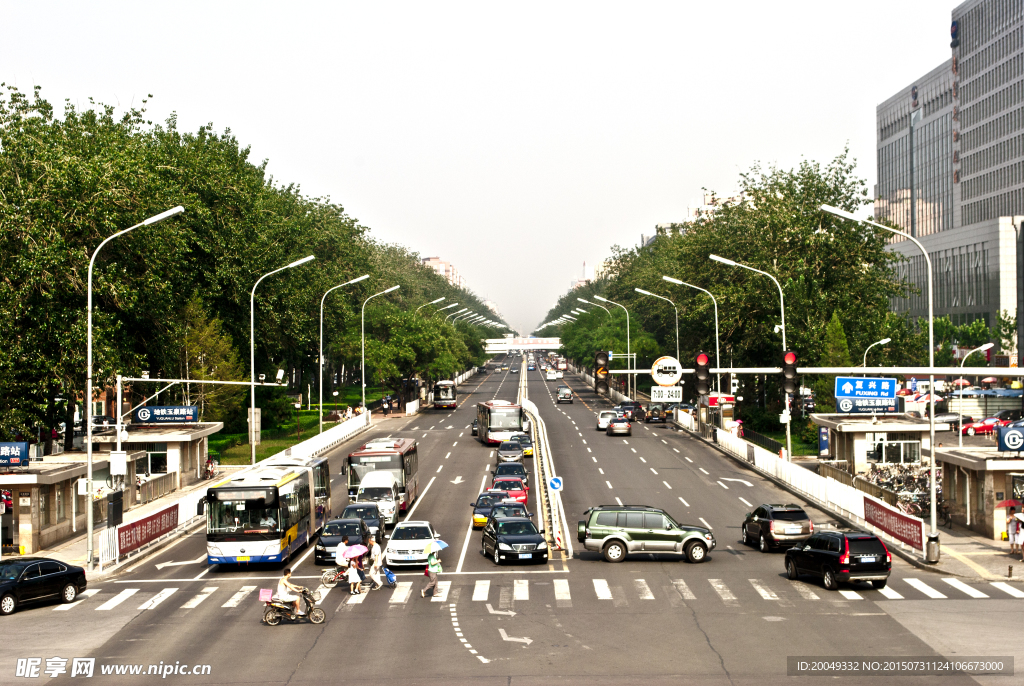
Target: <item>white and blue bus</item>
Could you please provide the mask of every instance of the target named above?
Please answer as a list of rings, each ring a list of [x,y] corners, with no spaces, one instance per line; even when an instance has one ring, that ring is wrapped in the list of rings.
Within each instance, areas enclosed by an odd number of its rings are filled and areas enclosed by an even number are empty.
[[[208,564],[228,564],[284,562],[296,551],[314,539],[331,515],[331,498],[329,468],[327,457],[305,459],[288,457],[268,458],[253,469],[219,482],[206,491]]]

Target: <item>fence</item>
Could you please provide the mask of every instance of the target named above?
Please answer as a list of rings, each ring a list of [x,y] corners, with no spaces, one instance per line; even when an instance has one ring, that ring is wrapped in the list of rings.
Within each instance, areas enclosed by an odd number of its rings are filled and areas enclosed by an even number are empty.
[[[140,499],[140,504],[146,504],[171,492],[175,489],[175,481],[178,473],[170,472],[142,482],[139,487]]]
[[[856,489],[893,506],[897,506],[898,500],[897,493],[861,478],[853,475],[844,469],[840,469],[828,464],[819,464],[818,471],[819,475],[834,479],[839,482]]]
[[[925,538],[924,520],[905,515],[893,506],[855,487],[828,476],[816,474],[794,463],[781,459],[775,454],[718,428],[717,433],[718,443],[725,451],[749,463],[757,470],[785,483],[824,509],[838,513],[858,523],[889,536],[890,542],[923,551]],[[835,468],[823,464],[830,472],[834,473]]]
[[[420,405],[418,398],[417,400],[405,404],[405,415],[413,415],[418,413]]]
[[[757,445],[778,455],[780,450],[784,449],[784,444],[745,427],[743,429],[743,438],[748,441]]]

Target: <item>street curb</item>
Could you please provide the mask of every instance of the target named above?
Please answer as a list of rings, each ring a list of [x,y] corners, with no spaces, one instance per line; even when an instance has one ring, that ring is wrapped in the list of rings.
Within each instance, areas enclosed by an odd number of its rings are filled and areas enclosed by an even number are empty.
[[[678,431],[683,431],[727,457],[740,464],[750,471],[770,481],[777,486],[803,499],[813,502],[806,494],[773,476],[752,468],[749,463],[735,456],[697,434],[673,422],[672,427]],[[890,552],[903,559],[919,569],[933,573],[956,576],[966,579],[981,579],[981,577],[965,575],[947,570],[943,570],[922,561],[915,556],[907,553],[899,548],[887,546]],[[823,507],[821,508],[850,528],[867,533],[862,526],[843,515]]]

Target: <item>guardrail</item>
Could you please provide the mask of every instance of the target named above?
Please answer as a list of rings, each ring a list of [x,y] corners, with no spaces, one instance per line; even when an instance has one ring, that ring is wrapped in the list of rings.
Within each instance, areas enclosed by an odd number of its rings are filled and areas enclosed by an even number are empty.
[[[848,471],[826,464],[819,464],[818,469],[819,475],[836,480],[846,485],[853,487],[893,506],[898,506],[898,497],[897,493],[870,482],[858,476],[852,475]]]
[[[139,487],[140,497],[140,504],[144,505],[173,491],[175,486],[175,481],[177,474],[173,471],[142,482]]]
[[[336,447],[353,436],[369,428],[371,424],[372,412],[368,411],[357,415],[325,431],[295,445],[280,453],[274,455],[273,458],[286,457],[294,457],[307,458],[319,456],[325,452]]]

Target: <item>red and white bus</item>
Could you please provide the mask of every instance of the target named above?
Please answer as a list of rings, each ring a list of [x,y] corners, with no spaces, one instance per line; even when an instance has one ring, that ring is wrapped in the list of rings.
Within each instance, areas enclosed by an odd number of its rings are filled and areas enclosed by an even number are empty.
[[[514,434],[523,432],[527,421],[522,407],[507,401],[493,400],[486,402],[482,402],[477,405],[478,433],[479,440],[485,444],[499,444],[510,439]]]
[[[454,409],[458,407],[457,398],[457,393],[455,383],[449,380],[443,380],[435,383],[433,389],[433,405],[434,409],[450,408]]]

